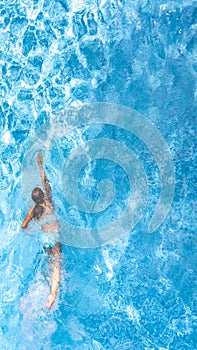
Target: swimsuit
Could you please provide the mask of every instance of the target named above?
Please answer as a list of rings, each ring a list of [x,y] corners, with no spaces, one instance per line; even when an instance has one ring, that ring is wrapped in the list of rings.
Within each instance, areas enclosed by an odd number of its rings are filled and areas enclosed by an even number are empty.
[[[54,221],[57,221],[57,217],[56,217],[55,213],[50,214],[48,217],[42,219],[42,218],[38,220],[39,226],[41,226],[41,227],[45,225],[46,224],[48,224]]]
[[[59,240],[60,232],[43,232],[42,230],[41,241],[42,243],[44,248],[51,248],[55,246],[55,244],[59,242]]]
[[[38,223],[40,227],[42,233],[41,234],[41,241],[43,245],[44,248],[50,248],[54,247],[57,242],[59,242],[60,232],[54,231],[53,228],[48,232],[43,231],[42,228],[45,224],[49,224],[53,222],[57,222],[57,219],[55,214],[54,213],[52,214],[46,218],[45,218],[38,220]]]

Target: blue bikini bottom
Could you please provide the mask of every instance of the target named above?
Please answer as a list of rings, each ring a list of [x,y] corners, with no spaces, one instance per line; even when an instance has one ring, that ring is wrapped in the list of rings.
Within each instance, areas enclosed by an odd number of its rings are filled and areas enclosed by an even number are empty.
[[[46,232],[42,231],[41,233],[41,237],[40,239],[42,243],[44,248],[50,248],[54,247],[56,243],[60,241],[60,232]]]

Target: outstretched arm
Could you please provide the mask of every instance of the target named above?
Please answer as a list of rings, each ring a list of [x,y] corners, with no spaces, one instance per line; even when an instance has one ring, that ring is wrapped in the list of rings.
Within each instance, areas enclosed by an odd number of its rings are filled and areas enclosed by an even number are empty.
[[[43,187],[45,191],[47,201],[51,202],[52,203],[51,191],[51,187],[47,178],[46,173],[43,166],[43,162],[42,155],[40,154],[37,155],[37,160],[41,176],[42,182]]]
[[[60,266],[60,262],[61,246],[59,242],[51,249],[53,257],[52,275],[51,282],[51,293],[48,298],[47,305],[46,303],[46,308],[49,310],[55,301],[58,293],[58,289],[60,280],[61,269]]]
[[[29,222],[31,221],[34,208],[36,207],[34,206],[32,206],[29,210],[22,224],[22,228],[27,228]]]

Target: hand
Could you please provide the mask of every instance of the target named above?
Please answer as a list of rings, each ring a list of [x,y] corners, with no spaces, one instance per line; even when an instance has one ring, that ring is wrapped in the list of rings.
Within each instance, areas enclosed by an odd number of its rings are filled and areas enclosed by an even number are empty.
[[[42,166],[43,162],[43,159],[41,154],[39,152],[37,156],[37,161],[39,166]]]

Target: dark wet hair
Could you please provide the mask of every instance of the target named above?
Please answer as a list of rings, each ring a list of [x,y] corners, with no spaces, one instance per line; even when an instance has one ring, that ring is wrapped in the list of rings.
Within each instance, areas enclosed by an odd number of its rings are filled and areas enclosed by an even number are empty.
[[[44,212],[44,210],[43,206],[42,206],[38,204],[35,205],[37,206],[35,206],[33,211],[32,216],[34,219],[38,220],[40,219]]]
[[[36,204],[40,204],[44,202],[44,193],[41,188],[37,187],[33,189],[32,194],[32,198],[33,200]]]

